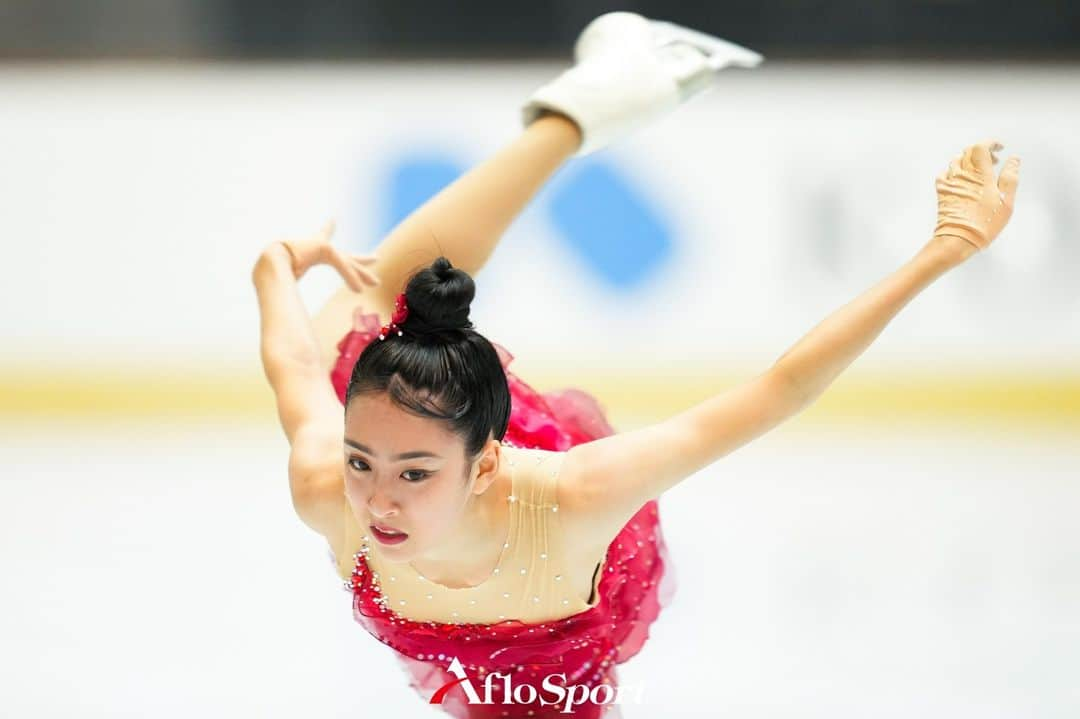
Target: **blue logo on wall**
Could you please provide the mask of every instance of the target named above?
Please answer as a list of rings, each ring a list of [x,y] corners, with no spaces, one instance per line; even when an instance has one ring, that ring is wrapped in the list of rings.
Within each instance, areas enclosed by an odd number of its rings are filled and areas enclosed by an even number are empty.
[[[575,159],[561,170],[526,211],[541,211],[552,226],[554,238],[563,243],[600,283],[617,291],[631,290],[649,280],[673,254],[674,245],[671,224],[639,189],[614,166],[598,156]],[[466,171],[467,167],[454,160],[430,154],[401,157],[390,169],[384,202],[385,212],[378,236],[372,246],[411,212]]]

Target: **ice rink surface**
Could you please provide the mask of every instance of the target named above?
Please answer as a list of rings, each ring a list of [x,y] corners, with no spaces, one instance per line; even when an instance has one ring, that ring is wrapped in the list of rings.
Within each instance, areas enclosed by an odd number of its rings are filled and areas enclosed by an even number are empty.
[[[641,654],[619,668],[621,682],[644,686],[643,704],[623,706],[624,717],[851,718],[1060,718],[1080,716],[1080,435],[1075,429],[882,426],[858,431],[850,426],[808,427],[795,420],[716,463],[663,496],[659,505],[679,584],[672,604],[657,621]],[[417,699],[387,648],[353,622],[347,595],[329,563],[325,543],[293,515],[286,484],[287,446],[276,425],[232,421],[218,425],[175,424],[6,426],[0,441],[0,509],[3,555],[1,715],[16,717],[429,717],[446,716]]]

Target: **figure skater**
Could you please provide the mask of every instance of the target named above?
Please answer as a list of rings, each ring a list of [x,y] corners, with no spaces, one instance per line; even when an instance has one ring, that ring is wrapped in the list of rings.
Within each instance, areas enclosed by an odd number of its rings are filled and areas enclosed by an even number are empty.
[[[657,500],[666,490],[808,407],[924,287],[992,242],[1011,216],[1020,161],[1011,157],[995,182],[996,141],[968,147],[937,180],[938,222],[931,238],[907,264],[819,324],[759,376],[653,426],[616,435],[594,398],[577,388],[539,394],[509,369],[512,354],[476,331],[468,318],[476,275],[515,216],[565,160],[594,151],[705,89],[721,66],[755,66],[761,56],[724,41],[629,13],[609,13],[588,24],[575,45],[576,65],[536,92],[523,107],[524,131],[515,141],[438,193],[396,227],[371,256],[345,255],[331,245],[332,224],[311,238],[271,243],[252,270],[261,314],[261,356],[291,450],[288,469],[292,501],[300,519],[326,539],[360,625],[395,652],[416,692],[455,717],[597,716],[620,716],[616,666],[639,652],[653,622],[674,592],[674,576],[660,526]],[[295,284],[309,267],[322,263],[335,267],[346,283],[312,321],[306,313]]]

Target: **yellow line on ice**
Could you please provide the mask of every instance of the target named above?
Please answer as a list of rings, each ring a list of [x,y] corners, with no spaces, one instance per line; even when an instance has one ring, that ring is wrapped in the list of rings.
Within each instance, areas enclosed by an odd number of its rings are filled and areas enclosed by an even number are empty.
[[[260,371],[228,373],[180,368],[149,371],[85,370],[77,367],[69,369],[0,368],[0,419],[92,418],[97,417],[276,417],[273,396]],[[956,374],[878,373],[852,371],[838,379],[816,403],[799,416],[799,422],[966,419],[1080,425],[1080,374],[1035,372],[992,372]],[[540,390],[572,386],[594,393],[618,427],[620,417],[663,419],[748,379],[752,373],[658,373],[580,372],[523,372],[524,379]]]

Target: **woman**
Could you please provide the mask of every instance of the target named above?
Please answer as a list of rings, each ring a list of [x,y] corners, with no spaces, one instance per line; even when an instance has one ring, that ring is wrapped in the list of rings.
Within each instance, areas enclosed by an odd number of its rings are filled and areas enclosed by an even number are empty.
[[[526,129],[516,141],[435,196],[390,233],[372,257],[345,256],[330,245],[331,225],[313,238],[272,244],[262,254],[253,271],[262,317],[262,357],[290,446],[289,475],[293,501],[300,518],[327,539],[361,625],[396,652],[417,691],[456,717],[598,715],[621,702],[614,666],[637,654],[674,586],[655,502],[669,488],[808,407],[919,291],[993,241],[1011,216],[1019,163],[1012,157],[995,182],[993,141],[970,146],[937,181],[939,216],[933,236],[903,268],[827,318],[760,376],[654,426],[615,435],[594,400],[580,391],[538,394],[509,370],[510,354],[475,331],[468,318],[475,287],[471,276],[483,265],[506,227],[551,174],[569,157],[592,151],[702,89],[704,78],[726,63],[756,65],[752,53],[622,12],[594,20],[578,40],[576,66],[536,92],[524,109]],[[296,292],[296,279],[317,262],[335,266],[347,284],[311,322]]]

